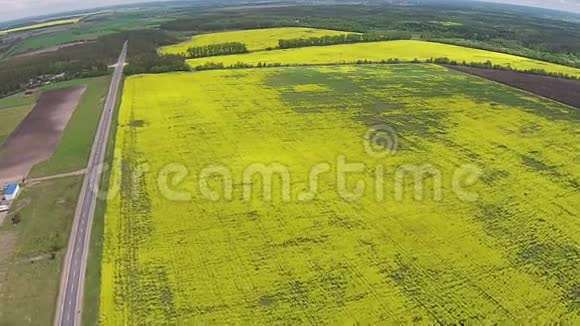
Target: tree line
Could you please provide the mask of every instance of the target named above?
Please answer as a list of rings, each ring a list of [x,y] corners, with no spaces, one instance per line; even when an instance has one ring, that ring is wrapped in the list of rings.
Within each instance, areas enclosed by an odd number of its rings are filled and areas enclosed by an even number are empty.
[[[560,78],[565,79],[578,80],[580,77],[578,76],[560,72],[550,72],[543,69],[534,68],[526,69],[518,69],[511,66],[502,65],[496,64],[489,60],[485,62],[468,62],[464,61],[460,62],[444,57],[441,58],[429,59],[424,62],[428,63],[432,63],[446,65],[451,65],[473,67],[478,68],[498,70],[519,72],[531,74],[547,76]]]
[[[191,47],[187,50],[186,57],[189,58],[196,58],[235,54],[246,53],[248,52],[247,46],[243,43],[239,42],[228,42],[226,43],[212,44],[203,46],[199,46]]]
[[[342,44],[347,44],[367,42],[389,41],[394,40],[403,40],[412,38],[412,34],[407,32],[399,31],[393,31],[386,33],[371,33],[357,34],[353,33],[337,35],[329,35],[325,36],[304,38],[284,39],[279,40],[278,44],[278,48],[283,49],[316,46],[322,46]]]
[[[123,72],[127,75],[150,73],[160,73],[176,71],[188,71],[190,70],[189,66],[185,63],[185,57],[178,55],[159,55],[155,53],[146,53],[132,58],[129,64]]]
[[[509,47],[504,45],[499,42],[495,43],[491,42],[485,42],[469,40],[421,37],[421,39],[425,41],[429,41],[478,49],[501,53],[509,54],[538,60],[548,62],[579,68],[580,68],[580,61],[576,55],[569,53],[559,53],[559,54],[548,52],[544,52],[527,48],[519,47]]]
[[[354,61],[333,63],[317,64],[309,64],[306,66],[322,66],[352,64],[410,64],[422,64],[427,63],[443,65],[451,65],[471,67],[498,70],[519,72],[574,80],[580,80],[579,76],[558,72],[551,72],[541,69],[519,69],[508,66],[495,64],[489,60],[485,62],[472,62],[451,60],[447,57],[439,57],[435,58],[430,58],[422,60],[416,58],[412,60],[403,60],[396,58],[392,58],[380,60],[369,60],[363,59]],[[194,70],[199,71],[209,70],[232,69],[261,68],[283,67],[304,66],[304,64],[291,64],[258,62],[257,64],[252,64],[240,62],[226,66],[222,63],[208,62],[204,64],[194,67]]]

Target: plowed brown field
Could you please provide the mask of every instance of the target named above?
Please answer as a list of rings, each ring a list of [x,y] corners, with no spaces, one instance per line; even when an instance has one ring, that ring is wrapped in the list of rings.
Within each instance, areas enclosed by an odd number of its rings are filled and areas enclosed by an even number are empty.
[[[85,85],[63,89],[48,91],[41,95],[35,107],[13,132],[2,146],[0,160],[0,182],[8,182],[17,181],[27,176],[31,168],[36,164],[50,158],[62,138],[62,134],[68,123],[82,95],[86,89]]]
[[[524,90],[569,105],[580,108],[580,93],[577,91],[580,90],[580,80],[575,80],[565,79],[511,71],[506,71],[471,67],[457,66],[446,66],[451,69],[464,72]]]

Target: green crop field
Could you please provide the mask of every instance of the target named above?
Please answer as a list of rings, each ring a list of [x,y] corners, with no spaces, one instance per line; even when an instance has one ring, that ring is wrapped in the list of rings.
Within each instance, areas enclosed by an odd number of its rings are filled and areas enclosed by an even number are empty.
[[[25,96],[21,94],[11,96],[0,99],[0,147],[6,139],[31,110],[35,101],[35,97],[29,96]]]
[[[203,324],[501,324],[578,324],[580,229],[576,216],[580,208],[578,159],[580,111],[497,84],[432,65],[339,66],[233,70],[134,76],[126,80],[116,139],[115,155],[105,222],[100,307],[101,325]],[[262,192],[272,177],[272,191]]]

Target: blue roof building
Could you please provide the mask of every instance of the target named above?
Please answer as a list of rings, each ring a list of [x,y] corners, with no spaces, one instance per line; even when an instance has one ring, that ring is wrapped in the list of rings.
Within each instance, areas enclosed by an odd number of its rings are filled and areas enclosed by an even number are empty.
[[[9,184],[4,190],[4,194],[3,194],[6,200],[14,200],[18,194],[20,190],[20,188],[18,184]]]

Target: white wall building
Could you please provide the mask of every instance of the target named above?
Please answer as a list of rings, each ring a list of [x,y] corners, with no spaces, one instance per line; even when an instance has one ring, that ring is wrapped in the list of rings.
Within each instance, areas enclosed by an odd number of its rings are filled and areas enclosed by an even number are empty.
[[[20,191],[20,186],[17,184],[10,184],[4,190],[4,192],[3,197],[7,200],[11,200],[9,201],[16,199],[16,198]]]

